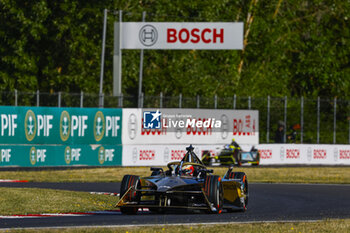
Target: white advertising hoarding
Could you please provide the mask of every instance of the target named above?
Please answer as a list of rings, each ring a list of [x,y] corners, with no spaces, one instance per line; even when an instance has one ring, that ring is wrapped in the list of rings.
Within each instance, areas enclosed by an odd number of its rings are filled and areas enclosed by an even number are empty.
[[[194,49],[217,50],[230,50],[243,49],[243,22],[219,22],[215,23],[211,22],[164,22],[160,23],[148,22],[125,22],[121,24],[121,49]]]
[[[256,146],[260,154],[260,165],[293,165],[297,164],[302,165],[350,165],[350,145],[326,145],[280,144],[263,144]],[[123,145],[123,153],[122,166],[166,166],[167,162],[181,160],[186,152],[187,143],[180,145]],[[213,154],[218,154],[223,147],[223,145],[200,145],[194,144],[194,150],[198,157],[201,158],[203,151],[208,150]],[[250,150],[248,147],[243,150]]]
[[[260,153],[260,165],[279,165],[292,164],[315,165],[350,165],[350,145],[333,145],[311,144],[262,144],[257,146]]]
[[[122,165],[125,166],[166,166],[168,162],[175,161],[180,161],[186,153],[186,148],[190,145],[186,144],[181,145],[123,145],[123,154]],[[217,145],[193,145],[195,154],[200,158],[204,150],[208,150],[213,151],[216,149]]]
[[[155,109],[123,109],[123,132],[122,139],[123,145],[127,145],[131,144],[136,145],[174,145],[178,144],[183,145],[195,144],[202,145],[214,145],[212,144],[222,145],[230,143],[233,137],[240,145],[255,145],[259,144],[259,113],[255,110],[220,110],[198,109],[157,109],[160,113],[163,125],[160,129],[145,129],[143,122],[144,112],[150,111]],[[193,126],[181,127],[181,121],[186,122],[196,122],[202,120],[210,120],[211,124],[220,122],[220,127],[216,128],[214,124],[207,126],[204,123],[201,127]]]

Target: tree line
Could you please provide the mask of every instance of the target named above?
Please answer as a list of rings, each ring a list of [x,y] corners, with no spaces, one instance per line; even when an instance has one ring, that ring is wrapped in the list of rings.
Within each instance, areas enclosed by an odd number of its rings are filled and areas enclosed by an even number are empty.
[[[59,1],[41,0],[0,0],[0,7],[0,68],[0,91],[12,91],[16,89],[20,91],[62,92],[73,92],[98,93],[99,85],[103,19],[103,9],[109,9],[107,32],[104,90],[105,94],[112,94],[113,21],[118,20],[118,10],[123,10],[123,22],[141,21],[143,11],[147,12],[146,21],[155,22],[244,22],[244,47],[243,51],[165,50],[148,50],[144,52],[143,92],[147,95],[157,95],[161,92],[166,96],[175,96],[181,93],[185,96],[242,96],[262,97],[267,96],[309,97],[313,98],[320,97],[350,99],[350,0],[274,0],[270,1],[254,0],[208,0],[204,1],[160,0],[120,1],[104,0],[63,0]],[[140,50],[123,50],[123,69],[122,94],[136,96],[138,89],[139,61]]]

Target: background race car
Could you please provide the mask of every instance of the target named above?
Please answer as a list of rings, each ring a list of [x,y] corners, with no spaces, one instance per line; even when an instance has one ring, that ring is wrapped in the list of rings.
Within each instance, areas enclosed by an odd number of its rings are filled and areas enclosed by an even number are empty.
[[[260,161],[260,155],[258,150],[254,147],[252,147],[250,151],[244,151],[239,147],[233,148],[229,145],[225,145],[225,147],[220,151],[216,154],[212,154],[211,152],[207,150],[203,151],[202,156],[202,163],[208,166],[221,165],[235,165],[240,166],[243,164],[249,164],[253,166],[255,166],[259,165]]]

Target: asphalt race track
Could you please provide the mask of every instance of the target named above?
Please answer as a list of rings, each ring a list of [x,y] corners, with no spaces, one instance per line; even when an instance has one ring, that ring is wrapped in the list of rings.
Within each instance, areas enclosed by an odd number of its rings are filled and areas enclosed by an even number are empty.
[[[51,217],[5,219],[0,217],[0,228],[25,227],[44,227],[67,226],[128,225],[169,224],[236,222],[267,221],[275,221],[316,220],[332,218],[350,218],[350,185],[284,184],[250,184],[249,199],[248,210],[244,213],[239,212],[216,214],[207,214],[197,213],[191,214],[185,213],[169,214],[155,214],[147,212],[143,212],[133,216],[123,215],[119,212],[107,213],[101,213],[88,216],[66,217]],[[119,183],[0,183],[0,187],[29,187],[48,188],[81,191],[112,192],[119,192]]]

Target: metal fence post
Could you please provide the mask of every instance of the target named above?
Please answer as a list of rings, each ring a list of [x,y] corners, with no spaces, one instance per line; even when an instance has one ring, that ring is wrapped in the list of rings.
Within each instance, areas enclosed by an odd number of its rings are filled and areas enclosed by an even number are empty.
[[[335,96],[334,101],[334,120],[333,124],[334,122],[333,127],[334,125],[333,130],[333,144],[336,144],[336,116],[337,104],[337,100]]]
[[[103,108],[104,106],[104,93],[100,93],[102,94],[99,94],[99,108]]]
[[[80,99],[80,108],[83,108],[84,96],[83,90],[82,92],[81,90]]]
[[[286,138],[287,123],[287,96],[285,96],[284,101],[284,122],[285,126],[284,133],[284,141],[286,144],[287,140],[286,142],[287,136]]]
[[[141,105],[140,103],[141,99],[142,87],[143,71],[143,65],[144,55],[144,51],[142,48],[140,51],[140,56],[139,73],[139,89],[138,94],[139,98],[138,103],[139,101],[139,108]],[[146,12],[147,11],[143,11],[142,16],[142,22],[145,22]]]
[[[36,104],[38,108],[39,106],[40,98],[40,94],[39,90],[37,90],[36,95]]]
[[[233,98],[233,109],[236,109],[236,93]]]
[[[350,114],[349,115],[348,113],[348,118],[347,119],[349,122],[349,135],[348,142],[350,145]],[[348,101],[348,103],[349,113],[350,113],[350,101]]]
[[[318,95],[317,102],[317,144],[319,144],[320,138],[320,98]]]
[[[301,127],[300,131],[301,129],[300,136],[300,142],[303,143],[303,136],[304,120],[304,99],[305,98],[301,97],[301,106],[300,121]]]
[[[248,99],[248,108],[250,111],[251,107],[251,96],[249,96]]]
[[[100,78],[99,97],[100,95],[99,103],[99,107],[103,107],[104,105],[103,92],[103,88],[104,70],[105,52],[106,37],[107,25],[107,18],[108,10],[106,9],[104,9],[103,29],[102,38],[102,44],[101,59]]]
[[[214,108],[217,109],[217,95],[215,93],[214,100]]]
[[[180,93],[179,96],[179,108],[182,108],[182,93]]]
[[[61,105],[61,92],[58,92],[58,106],[60,109]]]
[[[122,108],[123,106],[123,102],[124,98],[123,93],[120,93],[118,100],[118,107]],[[142,107],[143,105],[143,92],[142,94]]]
[[[266,138],[266,142],[269,143],[269,139],[270,135],[269,137],[270,129],[270,96],[268,96],[267,99],[267,129]]]
[[[197,108],[200,108],[200,97],[201,96],[197,95]]]
[[[15,106],[18,106],[18,92],[16,88],[15,91]]]
[[[143,102],[142,104],[143,92],[141,92],[140,94],[139,92],[138,99],[138,108],[142,108]]]
[[[144,102],[144,94],[145,93],[141,92],[140,101],[140,108],[143,108]]]
[[[160,92],[160,105],[159,103],[160,108],[163,108],[163,94],[164,93]]]

